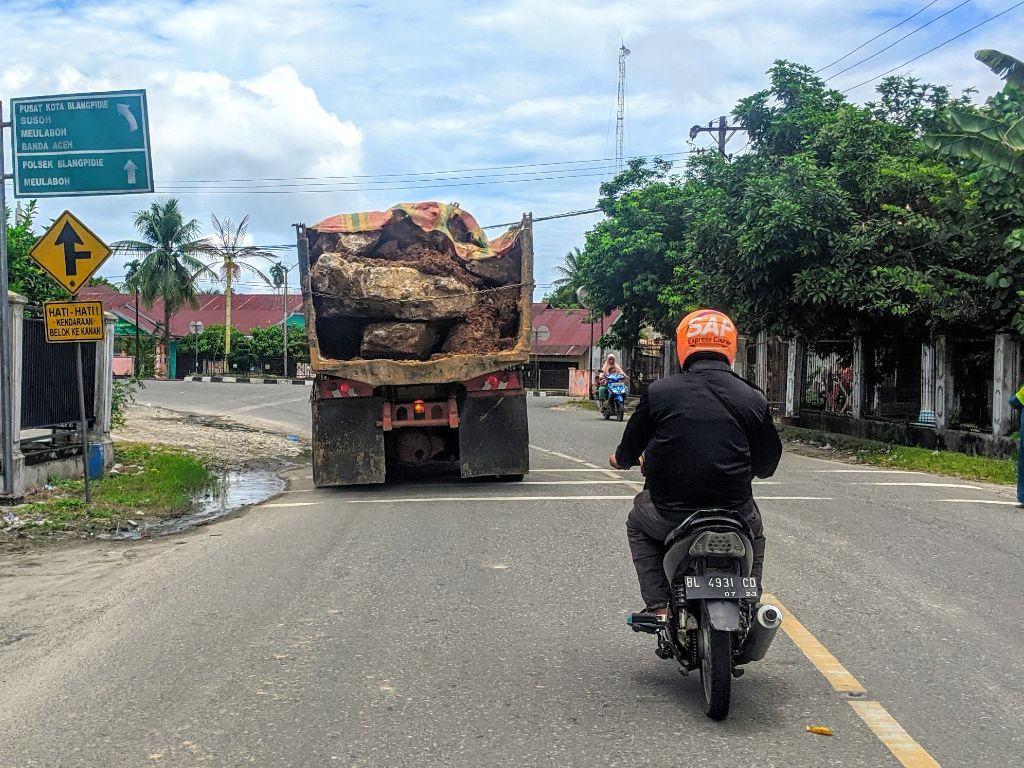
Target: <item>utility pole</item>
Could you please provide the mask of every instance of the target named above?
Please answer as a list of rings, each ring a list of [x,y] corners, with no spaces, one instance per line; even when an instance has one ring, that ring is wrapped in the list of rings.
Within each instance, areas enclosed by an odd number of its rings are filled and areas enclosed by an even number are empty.
[[[726,116],[720,116],[716,125],[714,120],[709,121],[707,128],[696,124],[690,129],[689,136],[692,141],[701,133],[704,132],[714,134],[720,155],[726,159],[726,145],[736,132],[742,130],[747,130],[745,126],[739,125],[728,125],[728,121]]]
[[[625,109],[625,93],[626,57],[630,54],[630,50],[622,43],[619,50],[618,69],[617,111],[616,130],[615,165],[616,175],[622,171],[624,162],[624,131]]]
[[[9,283],[7,241],[6,199],[5,194],[6,181],[9,177],[4,166],[4,156],[6,152],[5,128],[13,128],[12,123],[3,121],[2,101],[0,103],[0,221],[0,278],[0,423],[0,438],[2,445],[3,480],[2,485],[3,495],[8,496],[13,493],[13,436],[14,432],[12,390],[12,334],[8,292]]]
[[[283,377],[288,378],[288,322],[289,318],[288,303],[288,276],[289,270],[284,270],[283,297],[283,362],[284,366],[283,371]]]

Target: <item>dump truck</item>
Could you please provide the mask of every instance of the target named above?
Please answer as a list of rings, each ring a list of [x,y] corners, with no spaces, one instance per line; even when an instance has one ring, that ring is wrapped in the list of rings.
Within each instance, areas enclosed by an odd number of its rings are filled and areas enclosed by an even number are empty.
[[[532,217],[528,214],[497,239],[489,240],[472,216],[455,204],[426,203],[401,204],[385,211],[332,216],[314,225],[296,224],[298,255],[311,366],[315,378],[312,396],[313,479],[317,487],[377,484],[406,470],[456,469],[462,478],[490,477],[516,481],[530,470],[527,407],[522,372],[529,359],[532,299]]]

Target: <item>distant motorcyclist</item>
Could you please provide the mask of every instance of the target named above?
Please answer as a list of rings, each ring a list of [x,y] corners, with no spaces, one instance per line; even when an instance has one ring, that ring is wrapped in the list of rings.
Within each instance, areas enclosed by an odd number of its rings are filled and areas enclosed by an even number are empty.
[[[625,377],[626,373],[618,364],[614,354],[609,354],[598,375],[598,400],[606,400],[608,396],[607,377],[610,374],[618,374]],[[625,380],[627,385],[627,394],[628,392],[628,376]]]
[[[645,489],[637,495],[625,526],[646,612],[664,613],[672,595],[662,565],[665,538],[695,510],[710,508],[734,509],[748,524],[753,536],[753,575],[761,579],[765,544],[762,520],[752,494],[752,477],[769,477],[776,471],[783,449],[763,392],[731,371],[737,348],[737,331],[730,317],[716,310],[702,309],[685,316],[677,329],[677,351],[682,373],[652,382],[627,425],[617,451],[609,459],[612,468],[628,469],[644,459]]]

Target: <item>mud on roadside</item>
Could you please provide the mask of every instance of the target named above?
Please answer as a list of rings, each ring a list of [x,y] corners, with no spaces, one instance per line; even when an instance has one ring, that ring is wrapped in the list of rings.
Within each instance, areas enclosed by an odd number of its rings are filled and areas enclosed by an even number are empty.
[[[125,425],[115,429],[113,435],[114,441],[144,443],[173,447],[203,458],[212,469],[222,471],[235,471],[251,469],[280,470],[292,465],[307,463],[310,449],[308,441],[296,435],[288,435],[252,426],[222,416],[202,415],[175,411],[157,407],[134,404],[127,409]]]
[[[203,491],[195,492],[191,504],[178,502],[172,511],[156,509],[140,499],[139,503],[91,513],[81,505],[81,489],[74,490],[65,480],[28,492],[22,504],[0,510],[0,553],[24,551],[25,547],[49,546],[86,539],[136,539],[175,533],[207,523],[283,491],[285,484],[279,473],[309,463],[309,443],[295,435],[277,433],[218,416],[191,414],[151,406],[131,405],[126,415],[126,424],[113,430],[114,445],[166,448],[189,455],[206,467],[217,480]],[[43,510],[63,506],[82,510],[81,519],[67,520],[59,526],[52,525]],[[130,464],[115,464],[109,475],[136,474],[144,469]]]

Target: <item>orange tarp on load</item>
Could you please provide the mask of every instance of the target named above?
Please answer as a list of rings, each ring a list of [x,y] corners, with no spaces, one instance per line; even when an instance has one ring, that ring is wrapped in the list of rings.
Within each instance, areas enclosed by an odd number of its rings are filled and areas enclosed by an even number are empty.
[[[517,227],[490,242],[473,216],[456,205],[433,202],[398,204],[384,211],[377,211],[335,215],[327,218],[311,228],[322,233],[346,233],[397,230],[408,230],[410,225],[424,233],[438,232],[445,236],[452,245],[456,254],[464,260],[476,260],[503,257],[516,246]]]

